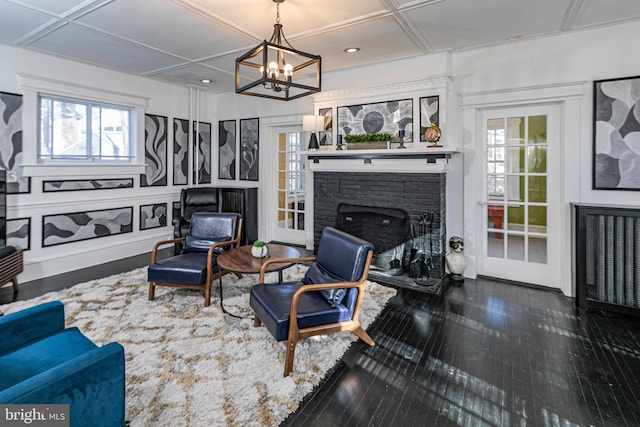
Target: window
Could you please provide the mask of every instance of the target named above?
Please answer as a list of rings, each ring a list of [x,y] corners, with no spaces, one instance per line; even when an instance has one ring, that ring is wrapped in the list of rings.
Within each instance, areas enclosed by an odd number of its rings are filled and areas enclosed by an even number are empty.
[[[488,120],[487,141],[487,175],[488,195],[490,200],[504,200],[505,172],[505,135],[503,121],[499,119]]]
[[[289,133],[287,136],[287,164],[288,186],[288,191],[293,192],[303,190],[304,186],[304,159],[297,153],[303,149],[303,141],[299,133]]]
[[[57,160],[76,160],[80,161],[103,162],[123,161],[130,162],[134,159],[135,150],[131,145],[132,139],[132,117],[134,113],[133,108],[102,104],[89,101],[45,95],[39,95],[39,142],[38,161]]]

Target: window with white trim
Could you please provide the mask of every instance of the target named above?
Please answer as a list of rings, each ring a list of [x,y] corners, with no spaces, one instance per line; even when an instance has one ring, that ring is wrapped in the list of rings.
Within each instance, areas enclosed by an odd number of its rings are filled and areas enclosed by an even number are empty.
[[[43,162],[62,160],[84,162],[132,162],[135,158],[135,152],[132,121],[135,113],[134,108],[50,95],[39,94],[39,132],[38,161]]]

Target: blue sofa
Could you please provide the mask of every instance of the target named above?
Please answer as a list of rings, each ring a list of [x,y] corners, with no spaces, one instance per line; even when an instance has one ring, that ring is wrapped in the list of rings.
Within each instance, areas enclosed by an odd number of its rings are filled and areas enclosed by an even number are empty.
[[[124,349],[120,344],[114,342],[98,347],[76,328],[65,328],[64,306],[60,301],[54,301],[0,317],[0,404],[70,404],[70,426],[125,426],[125,372]]]

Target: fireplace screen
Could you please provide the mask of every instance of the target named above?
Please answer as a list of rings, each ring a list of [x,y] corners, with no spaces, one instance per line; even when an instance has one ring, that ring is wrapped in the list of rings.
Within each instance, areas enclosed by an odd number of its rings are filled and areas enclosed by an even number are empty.
[[[418,221],[412,224],[409,213],[401,209],[344,204],[338,204],[336,222],[336,228],[369,241],[374,245],[374,254],[370,271],[373,279],[388,282],[401,284],[411,282],[416,284],[429,286],[435,283],[433,278],[442,278],[442,272],[436,266],[441,262],[433,257],[441,257],[439,243],[433,243],[433,225],[435,214],[428,212],[423,212]]]

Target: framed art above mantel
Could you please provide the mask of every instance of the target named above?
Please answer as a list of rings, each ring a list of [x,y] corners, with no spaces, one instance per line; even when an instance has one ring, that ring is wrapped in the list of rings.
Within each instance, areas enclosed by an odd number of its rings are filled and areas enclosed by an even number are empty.
[[[409,143],[413,141],[413,99],[404,99],[381,102],[337,107],[338,124],[337,129],[337,135],[342,136],[358,134],[366,134],[387,133],[391,135],[394,141],[398,140],[399,131],[404,131],[404,142]]]

